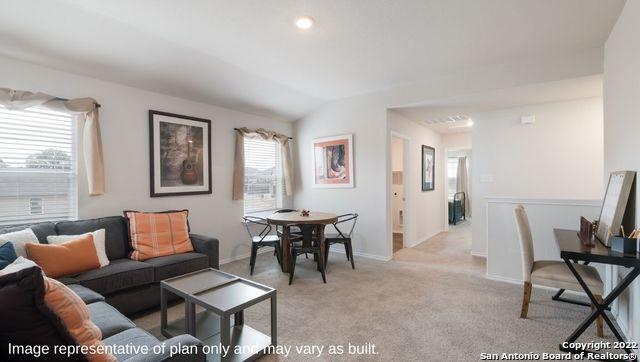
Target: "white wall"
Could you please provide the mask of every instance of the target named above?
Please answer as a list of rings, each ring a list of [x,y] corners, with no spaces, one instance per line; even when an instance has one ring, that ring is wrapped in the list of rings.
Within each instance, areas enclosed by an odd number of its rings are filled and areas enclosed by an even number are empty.
[[[487,262],[487,276],[492,279],[514,282],[522,282],[523,278],[521,254],[522,250],[517,233],[513,211],[516,205],[521,204],[525,206],[532,229],[534,244],[534,255],[536,260],[560,260],[560,251],[555,240],[553,232],[553,228],[576,230],[580,228],[579,221],[581,216],[591,219],[597,219],[601,205],[601,200],[530,199],[510,198],[486,198],[488,251]]]
[[[473,129],[472,187],[474,194],[472,236],[472,254],[483,255],[487,252],[486,219],[487,197],[583,199],[600,199],[603,186],[603,129],[602,98],[590,98],[580,100],[534,105],[472,115],[475,122]],[[520,125],[520,116],[535,115],[537,121],[532,125]]]
[[[387,179],[386,154],[387,147],[386,128],[382,122],[378,127],[371,127],[371,120],[379,119],[378,110],[366,102],[343,102],[339,101],[326,106],[294,124],[296,145],[294,149],[294,159],[297,166],[297,190],[294,196],[295,207],[337,213],[356,213],[360,215],[354,234],[354,254],[387,260],[390,255],[390,247],[385,243],[387,210],[386,205],[387,195],[386,191]],[[314,138],[344,134],[353,133],[354,188],[313,188],[313,164],[312,143]]]
[[[106,175],[106,195],[94,197],[88,196],[84,174],[83,162],[79,162],[80,183],[79,188],[79,218],[88,218],[122,214],[123,210],[132,209],[149,211],[186,208],[190,210],[190,224],[194,232],[220,238],[221,261],[248,255],[250,247],[240,221],[243,211],[243,202],[233,202],[231,198],[234,143],[234,127],[246,126],[252,128],[262,127],[288,134],[292,134],[292,124],[285,123],[222,108],[177,98],[63,72],[6,58],[0,58],[0,86],[24,90],[39,91],[66,98],[81,97],[94,97],[101,105],[100,116]],[[210,119],[212,123],[212,152],[213,194],[188,196],[149,198],[149,157],[148,109],[158,110]]]
[[[604,96],[604,178],[608,177],[610,172],[618,170],[640,171],[640,158],[638,154],[638,134],[640,134],[640,123],[638,119],[640,112],[640,43],[637,38],[640,33],[640,1],[627,1],[618,21],[611,33],[605,47]],[[614,309],[618,321],[628,338],[640,341],[640,283],[637,279],[622,297],[620,303]],[[619,279],[619,273],[626,271],[622,268],[616,269],[609,268],[605,284],[608,291]],[[636,225],[640,225],[640,213],[636,212]],[[640,210],[640,204],[636,196],[636,210]]]
[[[426,101],[507,88],[600,74],[602,70],[602,49],[593,49],[582,53],[562,54],[554,58],[530,58],[447,74],[427,80],[403,85],[383,91],[369,93],[328,103],[294,123],[296,143],[294,147],[294,156],[297,166],[298,188],[294,196],[296,206],[318,210],[355,211],[361,214],[354,241],[354,250],[363,255],[387,260],[392,256],[391,242],[390,203],[387,196],[390,189],[390,177],[391,161],[389,156],[390,138],[387,132],[387,109]],[[313,138],[344,133],[354,133],[355,189],[315,189],[311,187],[311,143]]]
[[[404,169],[404,179],[407,191],[405,209],[405,228],[404,247],[410,247],[422,242],[434,235],[444,230],[445,219],[442,211],[444,207],[444,200],[446,173],[445,163],[446,155],[442,146],[442,136],[428,128],[406,118],[396,111],[388,110],[388,127],[390,132],[395,132],[409,138],[409,162]],[[422,180],[421,176],[422,164],[422,144],[435,148],[436,161],[435,166],[435,183],[433,191],[422,191]]]
[[[463,132],[465,133],[460,133],[444,134],[442,137],[443,146],[448,150],[471,149],[472,147],[472,132]]]

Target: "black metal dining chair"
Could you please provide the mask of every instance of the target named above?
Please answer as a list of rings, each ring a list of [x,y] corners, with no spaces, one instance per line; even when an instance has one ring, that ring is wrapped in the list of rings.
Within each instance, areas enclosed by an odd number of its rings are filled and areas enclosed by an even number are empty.
[[[328,261],[330,246],[334,244],[344,244],[347,260],[351,262],[352,269],[355,269],[352,244],[352,236],[358,217],[358,213],[351,213],[338,216],[336,222],[332,225],[337,232],[336,234],[329,234],[325,235],[325,252],[324,259],[325,265]],[[349,222],[351,222],[349,229]]]
[[[291,226],[289,230],[291,239],[298,237],[301,237],[302,233],[302,232],[299,226]],[[298,210],[292,209],[280,209],[273,212],[276,213],[283,213],[298,212]],[[282,230],[280,230],[280,228],[276,226],[276,232],[278,236],[282,239]],[[305,252],[305,258],[309,259],[308,258],[308,256]]]
[[[320,270],[323,282],[326,283],[326,279],[325,268],[326,264],[324,260],[324,256],[322,254],[320,244],[321,241],[317,232],[319,225],[306,224],[304,225],[299,225],[301,232],[301,242],[291,243],[290,252],[289,285],[291,285],[293,280],[297,258],[300,255],[310,253],[314,255],[319,270]]]
[[[271,235],[272,227],[264,218],[253,216],[243,216],[242,221],[251,239],[252,246],[251,246],[250,269],[250,275],[253,275],[254,268],[258,250],[263,247],[273,247],[278,262],[281,266],[281,252],[280,237],[277,235]],[[262,228],[258,234],[253,231],[251,227]]]

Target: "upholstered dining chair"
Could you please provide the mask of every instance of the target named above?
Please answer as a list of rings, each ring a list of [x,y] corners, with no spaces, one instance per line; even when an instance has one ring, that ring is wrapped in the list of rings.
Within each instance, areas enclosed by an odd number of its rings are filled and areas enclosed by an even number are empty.
[[[351,213],[338,216],[336,222],[332,225],[337,232],[338,233],[325,235],[325,264],[327,264],[330,246],[334,244],[344,244],[345,250],[347,261],[351,261],[352,269],[355,269],[352,244],[352,236],[358,217],[358,213]]]
[[[278,262],[281,266],[281,257],[280,236],[270,234],[272,227],[267,221],[266,219],[255,216],[245,216],[241,219],[247,231],[251,240],[250,275],[253,275],[254,268],[258,250],[263,247],[273,247]],[[254,232],[256,229],[260,229],[259,233]]]
[[[532,284],[562,289],[570,290],[583,293],[582,288],[564,261],[548,260],[535,260],[534,255],[533,239],[530,225],[526,211],[523,205],[517,205],[514,210],[516,225],[522,250],[522,266],[524,285],[523,298],[520,318],[527,318],[532,289]],[[596,299],[602,302],[603,283],[596,269],[591,266],[579,264],[575,264],[576,271],[583,277],[585,282],[594,293]],[[601,316],[596,320],[597,337],[603,337],[603,320]]]

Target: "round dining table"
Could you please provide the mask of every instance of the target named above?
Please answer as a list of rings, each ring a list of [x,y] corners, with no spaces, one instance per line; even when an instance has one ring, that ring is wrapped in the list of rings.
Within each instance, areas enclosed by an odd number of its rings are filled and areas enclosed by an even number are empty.
[[[299,211],[285,212],[275,213],[267,217],[267,223],[278,226],[282,226],[282,271],[288,273],[290,268],[290,227],[298,225],[312,225],[316,226],[316,231],[317,237],[320,242],[321,255],[325,256],[324,230],[326,225],[337,222],[337,214],[321,212],[310,212],[308,216],[302,216]]]

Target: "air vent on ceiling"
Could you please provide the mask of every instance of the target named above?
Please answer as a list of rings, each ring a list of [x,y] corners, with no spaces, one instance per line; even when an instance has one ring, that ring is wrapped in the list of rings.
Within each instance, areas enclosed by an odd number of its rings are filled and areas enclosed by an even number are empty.
[[[424,123],[429,124],[447,124],[452,125],[458,123],[466,123],[472,119],[468,116],[463,114],[461,115],[456,115],[436,118],[434,119],[425,120]]]

